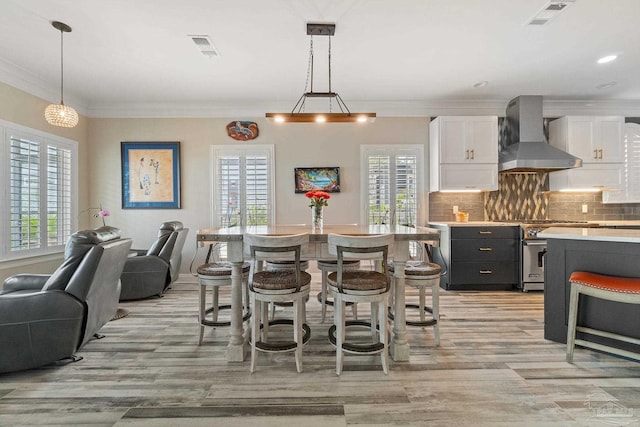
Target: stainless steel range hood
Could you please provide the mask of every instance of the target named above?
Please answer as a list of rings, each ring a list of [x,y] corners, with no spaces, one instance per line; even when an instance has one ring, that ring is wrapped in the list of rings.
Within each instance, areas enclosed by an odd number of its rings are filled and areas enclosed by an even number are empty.
[[[507,107],[504,128],[501,132],[505,140],[499,154],[499,172],[508,172],[552,171],[573,168],[582,166],[582,160],[550,145],[546,141],[543,126],[543,111],[542,96],[520,96],[510,101]]]

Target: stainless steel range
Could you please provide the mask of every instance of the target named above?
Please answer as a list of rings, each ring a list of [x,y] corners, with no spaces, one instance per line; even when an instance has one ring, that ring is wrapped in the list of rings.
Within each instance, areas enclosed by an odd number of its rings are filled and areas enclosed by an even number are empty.
[[[522,291],[527,292],[531,290],[544,290],[544,274],[545,256],[547,247],[547,243],[545,239],[538,237],[538,233],[550,227],[579,227],[583,228],[592,227],[598,227],[598,224],[576,221],[548,220],[524,220],[519,221],[522,229],[521,250],[521,261],[522,273],[520,282]]]

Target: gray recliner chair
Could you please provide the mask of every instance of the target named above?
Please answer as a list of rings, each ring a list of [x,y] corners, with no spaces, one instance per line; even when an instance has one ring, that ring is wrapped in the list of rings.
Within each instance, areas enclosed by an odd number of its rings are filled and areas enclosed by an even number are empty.
[[[116,314],[120,291],[120,275],[131,246],[131,239],[121,239],[119,230],[112,227],[102,227],[97,229],[80,231],[73,234],[66,245],[63,264],[51,275],[33,274],[19,274],[5,280],[0,297],[0,373],[34,368],[70,357],[93,337],[103,325]]]
[[[137,255],[127,259],[121,278],[122,284],[121,301],[147,298],[153,296],[161,296],[170,284],[178,278],[182,257],[182,252],[189,229],[184,227],[180,221],[163,222],[158,232],[158,237],[148,250],[133,250]]]

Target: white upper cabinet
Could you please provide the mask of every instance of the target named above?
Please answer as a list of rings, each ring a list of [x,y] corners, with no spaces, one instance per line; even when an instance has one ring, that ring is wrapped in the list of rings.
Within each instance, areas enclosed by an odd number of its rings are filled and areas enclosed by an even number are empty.
[[[446,116],[438,117],[431,122],[431,131],[437,132],[440,143],[439,163],[497,163],[498,149],[498,133],[497,116]]]
[[[624,163],[624,117],[612,116],[566,116],[550,122],[549,129],[549,143],[582,159],[584,163]]]
[[[455,191],[476,190],[490,191],[498,189],[498,131],[497,116],[441,116],[430,122],[430,191],[441,191],[446,190]]]

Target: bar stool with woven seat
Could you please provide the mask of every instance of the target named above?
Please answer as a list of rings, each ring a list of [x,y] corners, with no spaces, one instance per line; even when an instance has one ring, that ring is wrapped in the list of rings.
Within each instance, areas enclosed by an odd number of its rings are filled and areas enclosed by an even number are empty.
[[[405,286],[411,286],[417,288],[419,292],[419,299],[418,304],[410,303],[405,304],[406,308],[419,310],[419,320],[406,319],[406,325],[425,328],[433,326],[434,330],[434,339],[436,346],[440,346],[439,319],[439,301],[440,279],[445,273],[439,264],[430,261],[430,257],[424,255],[422,260],[410,260],[406,263],[404,272],[405,276]],[[431,306],[426,305],[426,289],[431,287]],[[389,307],[394,307],[393,301],[394,293],[393,288],[391,292]],[[390,309],[389,316],[391,322],[395,320],[394,313]],[[393,262],[390,262],[389,269],[391,273],[395,273]],[[395,286],[395,276],[392,282],[392,287]],[[428,253],[425,246],[424,252]]]
[[[344,353],[359,354],[381,354],[382,367],[385,374],[388,374],[388,349],[389,341],[388,334],[387,303],[390,287],[390,278],[387,266],[389,247],[393,245],[394,235],[383,235],[362,237],[332,234],[328,235],[329,252],[337,255],[337,271],[328,274],[328,285],[334,300],[334,324],[329,330],[329,339],[336,348],[336,374],[340,375],[343,368]],[[355,320],[345,321],[345,306],[346,302],[371,304],[371,318],[369,322]],[[364,344],[345,341],[346,335],[346,328],[350,326],[370,326],[374,340],[373,344]],[[344,259],[364,259],[381,260],[383,272],[364,270],[344,270]]]
[[[633,344],[640,345],[640,339],[602,330],[577,325],[580,295],[587,295],[595,298],[631,304],[640,304],[640,278],[617,277],[582,271],[574,271],[570,277],[571,288],[569,308],[567,339],[566,361],[572,364],[575,344],[585,347],[606,352],[633,359],[640,360],[640,354],[607,345],[576,338],[576,332],[617,340]]]
[[[322,286],[321,292],[318,295],[318,300],[321,304],[322,308],[321,314],[322,312],[321,323],[325,322],[327,306],[333,306],[334,302],[327,299],[328,290],[327,287],[327,279],[329,272],[337,272],[337,260],[328,259],[326,260],[317,260],[317,267],[321,270]],[[360,266],[360,260],[343,260],[343,266],[345,270],[357,270]],[[352,308],[352,312],[355,320],[357,320],[357,304],[349,304]]]
[[[219,291],[220,287],[225,286],[231,287],[232,264],[228,262],[212,260],[214,249],[217,245],[209,245],[208,251],[204,264],[198,266],[195,274],[198,278],[199,290],[199,305],[198,318],[200,326],[198,345],[202,345],[205,326],[212,327],[225,327],[230,326],[230,320],[219,321],[218,318],[220,310],[231,310],[231,304],[219,304]],[[243,311],[243,321],[247,321],[251,317],[251,312],[249,306],[249,298],[247,284],[247,280],[250,266],[249,263],[243,263],[242,267],[244,304]],[[210,307],[206,308],[206,295],[209,288],[212,290],[212,301]],[[211,315],[211,320],[207,319],[207,315]],[[194,260],[197,253],[194,256]]]
[[[419,320],[406,319],[406,325],[411,326],[421,327],[423,328],[433,326],[434,330],[434,338],[436,346],[440,344],[439,323],[439,295],[440,279],[442,271],[439,265],[431,262],[419,261],[408,261],[405,267],[405,286],[412,286],[418,289],[419,293],[419,299],[418,304],[410,303],[406,303],[405,308],[418,309],[420,318]],[[426,306],[426,289],[431,287],[431,306]],[[394,314],[391,310],[388,317],[391,321],[395,320]],[[393,293],[392,291],[389,305],[393,308]],[[390,272],[394,273],[393,265],[390,265]],[[430,318],[426,318],[427,313]]]
[[[302,246],[308,244],[309,238],[307,233],[288,236],[266,236],[245,234],[243,240],[251,255],[251,261],[249,277],[249,286],[250,302],[253,312],[251,323],[251,373],[255,371],[257,351],[270,352],[277,352],[294,351],[297,371],[302,373],[302,346],[310,338],[310,328],[304,322],[304,305],[310,291],[311,275],[300,268],[300,255]],[[269,303],[280,303],[293,302],[293,319],[279,319],[269,322],[267,315],[267,308]],[[293,324],[293,341],[275,342],[268,339],[270,324]],[[264,260],[293,258],[295,268],[293,270],[257,271],[257,265]]]

